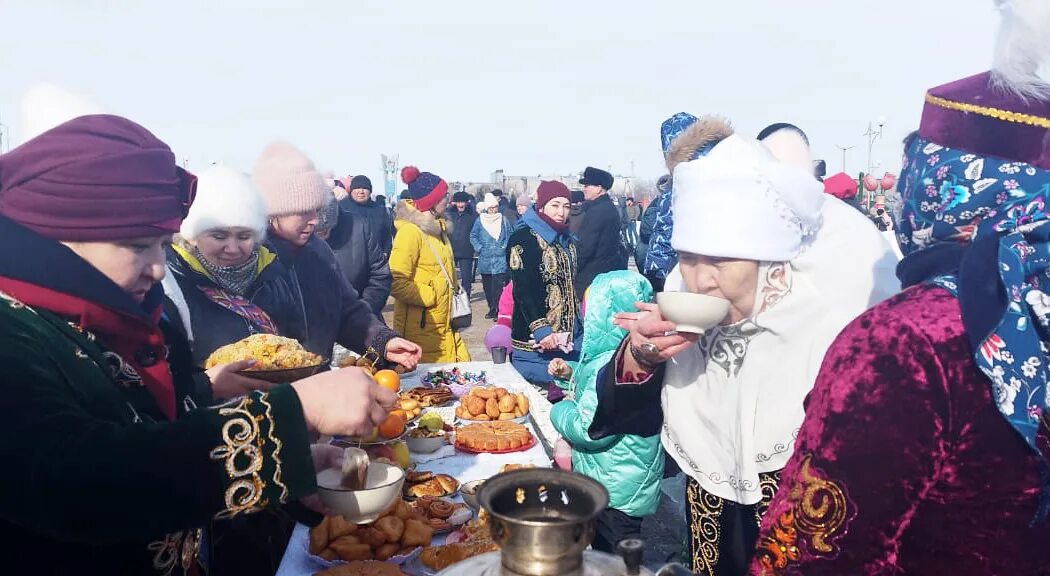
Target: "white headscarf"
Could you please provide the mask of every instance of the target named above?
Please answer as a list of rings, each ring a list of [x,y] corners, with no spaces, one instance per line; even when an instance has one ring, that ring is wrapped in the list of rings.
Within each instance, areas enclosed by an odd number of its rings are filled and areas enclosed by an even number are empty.
[[[760,260],[755,311],[743,322],[710,330],[698,345],[678,355],[668,366],[662,398],[665,418],[661,441],[683,470],[711,494],[742,504],[754,504],[763,499],[759,473],[781,470],[790,457],[804,416],[803,400],[812,387],[828,347],[845,325],[866,309],[900,290],[895,274],[897,258],[876,229],[866,222],[864,216],[835,198],[824,195],[818,183],[799,166],[779,162],[754,142],[735,136],[717,145],[706,157],[675,167],[675,227],[672,241],[676,249],[716,257]],[[680,274],[668,278],[668,289],[683,289]],[[751,213],[741,212],[740,205],[755,207]]]

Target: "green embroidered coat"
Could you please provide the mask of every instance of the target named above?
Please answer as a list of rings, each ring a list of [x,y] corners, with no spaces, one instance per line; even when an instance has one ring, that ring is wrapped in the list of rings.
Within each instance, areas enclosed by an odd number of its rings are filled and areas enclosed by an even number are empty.
[[[97,343],[93,334],[46,310],[30,308],[12,296],[0,291],[0,366],[4,391],[0,396],[0,451],[4,472],[0,477],[0,548],[4,573],[91,574],[202,574],[197,565],[203,527],[211,520],[255,511],[303,496],[315,489],[306,428],[298,398],[289,386],[280,386],[267,393],[255,393],[219,408],[195,408],[187,351],[168,346],[178,408],[177,421],[166,420],[148,391],[128,378],[129,365]]]

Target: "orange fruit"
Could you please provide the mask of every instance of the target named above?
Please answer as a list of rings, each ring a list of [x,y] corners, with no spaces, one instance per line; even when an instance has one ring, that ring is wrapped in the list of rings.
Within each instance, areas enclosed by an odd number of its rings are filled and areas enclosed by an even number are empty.
[[[391,411],[389,415],[397,415],[401,417],[406,423],[409,419],[408,415],[405,410],[399,408]]]
[[[400,376],[392,370],[383,370],[376,372],[373,376],[377,384],[394,392],[398,392],[400,388]]]
[[[386,439],[391,439],[400,436],[405,430],[406,424],[404,418],[398,414],[391,413],[384,422],[379,425],[378,430],[380,436]]]

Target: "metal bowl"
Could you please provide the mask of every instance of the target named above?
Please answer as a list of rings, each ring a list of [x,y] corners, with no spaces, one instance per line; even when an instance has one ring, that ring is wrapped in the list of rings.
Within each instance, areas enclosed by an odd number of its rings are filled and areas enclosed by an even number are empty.
[[[583,552],[593,539],[595,517],[609,505],[608,493],[602,485],[592,479],[576,473],[548,468],[534,468],[513,471],[497,475],[484,482],[477,495],[478,502],[490,515],[490,529],[493,539],[501,546],[502,567],[514,573],[551,575],[574,573],[583,564]]]
[[[476,512],[479,510],[479,503],[477,499],[477,492],[484,483],[485,479],[481,479],[465,483],[460,486],[460,494],[467,506]]]

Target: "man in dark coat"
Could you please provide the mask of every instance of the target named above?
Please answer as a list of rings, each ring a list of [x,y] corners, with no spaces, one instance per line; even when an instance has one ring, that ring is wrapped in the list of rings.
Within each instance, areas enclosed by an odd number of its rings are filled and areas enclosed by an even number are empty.
[[[350,182],[348,196],[339,202],[340,209],[347,211],[365,221],[373,237],[378,243],[383,254],[387,257],[391,250],[394,232],[392,216],[384,203],[374,201],[372,197],[372,184],[369,178],[363,175],[353,176]]]
[[[474,276],[474,249],[469,236],[478,217],[473,205],[471,196],[465,192],[461,191],[454,194],[446,215],[447,219],[452,225],[450,239],[456,264],[459,274],[459,278],[468,297],[471,295]]]
[[[341,271],[351,285],[369,306],[378,318],[382,319],[381,313],[387,302],[391,289],[392,277],[388,262],[388,252],[383,249],[379,238],[375,237],[368,221],[353,213],[340,207],[337,212],[337,223],[328,236],[327,241],[335,255]],[[382,237],[389,241],[389,237]]]
[[[608,172],[588,166],[579,182],[582,186],[585,199],[583,206],[583,223],[577,231],[578,270],[576,288],[577,296],[581,298],[587,288],[596,276],[606,272],[626,269],[627,265],[625,252],[621,242],[621,220],[620,213],[607,193],[613,186],[613,176]]]

